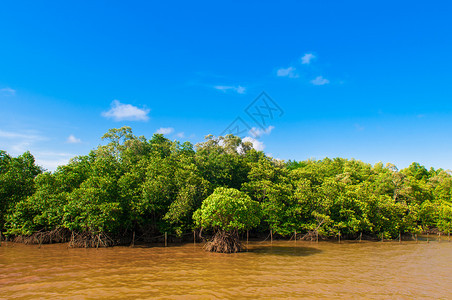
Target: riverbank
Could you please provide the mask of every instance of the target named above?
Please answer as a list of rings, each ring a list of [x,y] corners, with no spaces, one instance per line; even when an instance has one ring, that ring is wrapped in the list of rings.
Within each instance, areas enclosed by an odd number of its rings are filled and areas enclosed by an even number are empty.
[[[314,243],[324,242],[335,243],[350,243],[373,242],[427,242],[452,242],[450,234],[444,234],[434,229],[421,234],[401,235],[396,239],[386,239],[383,235],[382,238],[373,236],[361,235],[353,239],[345,239],[340,236],[332,237],[306,238],[308,234],[298,234],[294,233],[290,238],[275,234],[274,236],[270,231],[268,235],[262,234],[250,236],[245,233],[240,234],[240,241],[245,245],[250,242],[255,243],[270,242],[268,243],[279,242],[290,242],[301,243],[305,242]],[[27,239],[20,237],[13,238],[12,240],[4,237],[0,240],[0,246],[6,242],[13,244],[36,245],[40,246],[48,244],[63,244],[70,248],[96,248],[134,246],[148,247],[157,246],[171,247],[172,245],[195,244],[203,244],[209,240],[210,236],[201,236],[196,232],[192,232],[180,236],[165,234],[149,238],[145,241],[138,239],[132,239],[126,242],[108,245],[104,244],[83,244],[79,243],[76,245],[70,240],[52,240],[47,237],[44,241],[39,239],[39,236],[34,236]]]

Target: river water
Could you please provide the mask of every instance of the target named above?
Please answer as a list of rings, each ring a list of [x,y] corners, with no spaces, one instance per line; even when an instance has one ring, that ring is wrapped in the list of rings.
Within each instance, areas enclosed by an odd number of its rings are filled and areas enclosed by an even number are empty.
[[[45,245],[41,247],[3,242],[0,248],[0,299],[25,298],[83,299],[90,298],[170,298],[174,299],[251,298],[328,298],[347,299],[351,298],[452,299],[452,242],[384,242],[341,243],[325,242],[315,243],[287,241],[278,241],[272,243],[250,242],[248,252],[233,254],[216,254],[203,251],[201,244],[193,244],[145,247],[117,247],[102,249],[72,249],[63,244]]]

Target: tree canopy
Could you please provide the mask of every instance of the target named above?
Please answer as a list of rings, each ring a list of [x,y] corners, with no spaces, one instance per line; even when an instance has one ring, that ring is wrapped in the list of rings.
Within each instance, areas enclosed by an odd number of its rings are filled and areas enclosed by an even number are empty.
[[[82,245],[93,245],[87,242],[107,236],[116,244],[131,238],[133,231],[145,237],[153,237],[165,232],[181,235],[200,227],[226,231],[232,230],[241,231],[253,227],[257,233],[270,230],[283,236],[289,236],[295,231],[308,234],[315,233],[324,237],[333,237],[339,234],[353,238],[362,233],[371,237],[382,236],[393,238],[401,234],[411,234],[433,229],[449,234],[452,229],[452,177],[450,172],[442,169],[428,169],[416,162],[401,171],[391,164],[378,163],[373,166],[357,160],[341,158],[285,162],[276,160],[253,148],[252,144],[232,135],[221,137],[207,136],[205,141],[194,146],[188,142],[171,141],[158,133],[149,138],[135,136],[129,127],[109,130],[102,138],[106,142],[86,155],[74,157],[68,164],[59,167],[53,172],[46,172],[36,164],[31,153],[27,152],[16,158],[0,150],[0,231],[12,237],[25,237],[48,232],[64,233],[67,240],[70,236],[84,238]]]
[[[247,230],[257,226],[260,222],[260,218],[261,210],[258,202],[253,200],[246,194],[233,188],[229,188],[219,187],[208,197],[203,201],[201,207],[194,213],[193,218],[198,227],[208,228],[212,228],[216,230],[231,231]]]

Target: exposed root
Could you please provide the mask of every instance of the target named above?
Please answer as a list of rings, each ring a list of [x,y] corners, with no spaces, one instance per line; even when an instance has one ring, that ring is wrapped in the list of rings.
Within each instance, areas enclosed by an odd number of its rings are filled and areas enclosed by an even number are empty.
[[[77,233],[73,232],[69,243],[69,247],[78,248],[91,248],[108,247],[113,246],[117,243],[107,235],[104,233],[97,233],[87,232]]]
[[[71,235],[70,231],[64,228],[57,228],[51,231],[43,231],[37,232],[29,236],[18,236],[14,238],[14,242],[22,243],[27,244],[38,244],[40,245],[43,244],[60,243],[69,242]]]
[[[239,252],[245,249],[245,248],[240,241],[237,232],[218,231],[213,237],[204,247],[208,251],[212,252],[225,253],[234,253]]]
[[[309,241],[316,241],[321,238],[320,237],[318,234],[318,232],[314,230],[309,230],[305,235],[300,238],[300,240]]]
[[[89,248],[108,247],[113,246],[119,244],[104,233],[81,232],[83,233],[71,232],[70,230],[63,228],[58,228],[51,231],[43,231],[37,232],[29,236],[19,236],[15,237],[13,241],[18,243],[31,244],[40,244],[62,243],[69,242],[69,247],[78,248]]]

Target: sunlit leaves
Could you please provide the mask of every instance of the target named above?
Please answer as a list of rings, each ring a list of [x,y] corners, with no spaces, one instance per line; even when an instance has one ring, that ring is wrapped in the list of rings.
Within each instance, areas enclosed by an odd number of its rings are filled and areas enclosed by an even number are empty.
[[[28,152],[15,158],[0,150],[0,226],[8,235],[27,235],[60,227],[79,232],[96,232],[129,234],[136,231],[142,233],[174,233],[181,235],[197,226],[228,230],[241,230],[257,226],[258,230],[265,231],[272,229],[274,233],[286,236],[299,232],[317,231],[321,236],[332,237],[338,235],[355,238],[361,233],[370,236],[396,237],[400,233],[415,233],[435,227],[444,232],[450,232],[452,224],[452,177],[449,171],[429,169],[415,162],[402,171],[392,164],[377,163],[373,166],[359,161],[342,158],[284,162],[275,160],[256,150],[248,143],[233,135],[222,137],[209,136],[195,147],[188,142],[171,141],[158,133],[149,138],[134,136],[130,127],[109,130],[103,137],[107,143],[85,155],[73,158],[67,165],[58,167],[55,172],[42,174],[42,169],[35,165],[33,156]]]
[[[244,193],[232,188],[223,188],[221,187],[216,189],[212,194],[203,201],[201,208],[195,212],[194,217],[197,226],[205,228],[212,228],[217,230],[230,231],[246,230],[254,227],[258,225],[260,221],[260,217],[261,213],[259,203],[252,200],[249,196]]]

